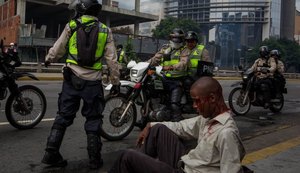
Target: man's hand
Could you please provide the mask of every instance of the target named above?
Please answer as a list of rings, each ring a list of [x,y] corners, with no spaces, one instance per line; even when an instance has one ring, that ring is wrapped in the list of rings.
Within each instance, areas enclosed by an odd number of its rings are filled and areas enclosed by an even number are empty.
[[[265,74],[269,73],[270,71],[269,72],[268,68],[261,68],[261,72]]]
[[[140,133],[136,142],[136,145],[139,149],[144,143],[144,142],[147,137],[149,133],[150,127],[151,129],[150,123],[148,123],[141,133]]]
[[[120,84],[116,85],[113,85],[110,91],[110,95],[116,96],[117,95],[120,93]]]
[[[51,63],[50,61],[49,61],[45,61],[44,65],[47,69],[48,67]]]
[[[173,67],[171,66],[163,66],[163,70],[166,71],[174,70],[173,69]]]

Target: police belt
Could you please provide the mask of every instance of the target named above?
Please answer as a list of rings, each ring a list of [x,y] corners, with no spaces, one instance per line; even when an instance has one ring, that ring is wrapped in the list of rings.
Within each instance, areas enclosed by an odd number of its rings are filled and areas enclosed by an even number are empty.
[[[103,86],[101,84],[101,80],[92,81],[83,79],[75,75],[69,67],[64,67],[63,70],[63,74],[65,81],[70,82],[73,86],[74,88],[78,90],[82,90],[86,85],[90,86],[95,85],[99,85]]]

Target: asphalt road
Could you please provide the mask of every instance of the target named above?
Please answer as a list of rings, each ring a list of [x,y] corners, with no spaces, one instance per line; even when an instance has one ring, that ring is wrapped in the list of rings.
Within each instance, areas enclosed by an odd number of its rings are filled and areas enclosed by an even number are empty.
[[[34,84],[44,91],[47,99],[48,108],[44,120],[33,129],[22,131],[15,129],[7,123],[4,112],[4,107],[5,101],[1,101],[0,134],[0,172],[10,173],[19,172],[92,172],[87,167],[86,135],[83,128],[85,119],[78,113],[73,125],[68,128],[61,147],[61,152],[64,158],[68,160],[69,165],[63,169],[48,168],[40,162],[43,155],[47,137],[48,137],[53,121],[56,115],[58,94],[61,89],[61,81],[43,81],[39,82],[23,81],[18,84]],[[291,138],[297,136],[299,131],[300,115],[300,95],[299,91],[300,87],[300,81],[292,81],[287,82],[288,93],[285,97],[285,105],[281,113],[273,114],[268,110],[262,108],[252,107],[250,111],[246,116],[240,117],[235,117],[241,133],[247,152],[252,152]],[[130,135],[121,141],[115,142],[110,142],[105,140],[102,151],[104,160],[104,166],[99,172],[107,171],[121,150],[128,148],[134,147],[134,143],[139,131],[136,127]],[[220,81],[223,87],[224,98],[227,100],[229,93],[232,88],[229,86],[236,81],[225,80]],[[276,133],[286,131],[293,128],[297,129],[285,134],[277,135]],[[258,141],[259,137],[265,136],[269,135],[270,140],[264,140]]]

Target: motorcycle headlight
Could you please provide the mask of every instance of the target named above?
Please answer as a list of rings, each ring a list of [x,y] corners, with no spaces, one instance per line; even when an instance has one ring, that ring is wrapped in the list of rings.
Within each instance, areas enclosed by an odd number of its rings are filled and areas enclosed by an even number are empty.
[[[139,70],[131,69],[131,76],[136,77],[137,77],[138,71]]]
[[[243,79],[245,80],[249,77],[247,75],[243,75]]]

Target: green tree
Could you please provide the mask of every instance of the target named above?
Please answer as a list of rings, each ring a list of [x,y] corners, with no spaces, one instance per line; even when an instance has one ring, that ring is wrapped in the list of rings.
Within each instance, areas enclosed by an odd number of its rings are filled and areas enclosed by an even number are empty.
[[[139,61],[137,55],[136,57],[136,52],[134,50],[132,42],[132,36],[129,36],[125,45],[125,50],[128,61],[133,60],[137,61],[137,62]]]
[[[283,54],[282,59],[285,63],[286,69],[288,72],[291,68],[291,72],[292,71],[300,72],[300,47],[298,43],[297,42],[286,39],[282,39],[278,42],[282,45],[284,52],[284,56]]]
[[[201,32],[201,28],[200,27],[197,23],[192,20],[188,19],[181,19],[169,17],[166,18],[162,20],[161,20],[160,24],[156,26],[156,28],[152,30],[153,36],[157,38],[168,39],[169,34],[171,33],[174,28],[180,28],[186,32],[189,31],[196,31],[194,32],[199,33]]]

